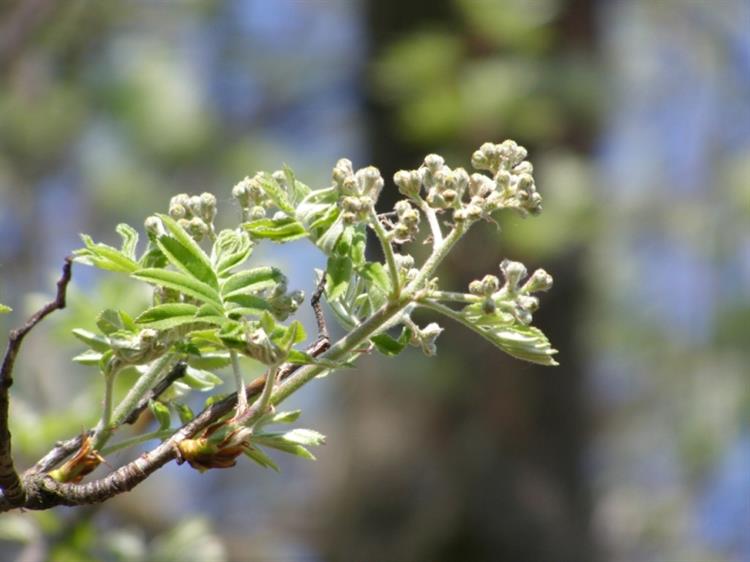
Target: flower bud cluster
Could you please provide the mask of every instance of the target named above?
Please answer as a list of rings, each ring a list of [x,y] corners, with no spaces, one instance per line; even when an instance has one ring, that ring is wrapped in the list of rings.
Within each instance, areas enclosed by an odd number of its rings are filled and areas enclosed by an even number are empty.
[[[420,215],[419,211],[415,208],[406,200],[402,200],[395,203],[394,210],[398,218],[391,231],[392,241],[398,244],[402,244],[414,240],[419,232]]]
[[[492,178],[476,173],[471,175],[470,188],[470,195],[486,202],[484,206],[488,213],[500,208],[514,208],[524,216],[541,212],[542,197],[536,190],[532,164],[526,160],[527,150],[512,140],[507,140],[500,144],[484,143],[472,156],[472,164],[475,169],[488,171],[492,174]]]
[[[213,223],[217,212],[217,199],[212,193],[204,192],[203,194],[190,196],[184,193],[171,197],[168,214],[197,241],[214,232],[214,227]],[[150,231],[159,228],[154,224],[149,224],[147,218],[146,229]]]
[[[412,200],[423,199],[433,209],[453,209],[453,219],[457,223],[485,218],[500,208],[512,208],[525,215],[529,213],[535,214],[541,211],[541,197],[536,190],[531,163],[525,160],[528,151],[511,140],[507,140],[500,144],[485,143],[472,155],[472,164],[476,169],[490,172],[491,176],[480,173],[469,174],[462,168],[450,169],[440,155],[429,154],[417,170],[401,170],[394,175],[394,181],[403,195]]]
[[[354,172],[352,162],[347,159],[340,159],[334,167],[332,175],[334,186],[340,194],[339,205],[342,210],[342,218],[346,224],[353,224],[366,221],[372,210],[382,190],[384,182],[379,170],[372,166],[360,169]]]
[[[414,257],[408,254],[400,254],[396,253],[394,256],[397,268],[398,268],[400,278],[407,284],[417,277],[419,273],[418,269],[414,267],[415,263]]]
[[[238,201],[243,212],[243,218],[246,220],[255,220],[265,218],[268,210],[273,205],[271,200],[265,192],[261,182],[262,175],[260,172],[252,178],[246,177],[232,188],[232,196]]]
[[[278,284],[270,296],[269,301],[271,308],[270,312],[277,318],[283,321],[297,310],[304,300],[304,292],[299,290],[288,293],[286,292],[287,288],[285,284]]]
[[[499,265],[504,278],[504,283],[501,287],[499,277],[492,275],[487,275],[480,280],[472,281],[469,286],[469,292],[473,295],[482,297],[482,311],[486,314],[492,314],[498,312],[510,321],[514,319],[525,325],[531,324],[533,313],[538,309],[539,299],[531,294],[547,290],[552,287],[553,279],[544,269],[537,269],[522,286],[521,283],[527,275],[527,269],[522,263],[509,260],[505,260]]]

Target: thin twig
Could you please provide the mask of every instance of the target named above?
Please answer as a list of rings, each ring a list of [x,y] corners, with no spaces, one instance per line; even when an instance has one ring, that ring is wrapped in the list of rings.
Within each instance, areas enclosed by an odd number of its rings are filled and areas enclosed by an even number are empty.
[[[71,277],[72,257],[65,257],[61,278],[58,280],[56,297],[33,314],[23,326],[10,332],[7,347],[0,370],[0,488],[6,501],[15,506],[22,505],[26,499],[26,492],[13,463],[11,449],[11,435],[8,428],[9,406],[9,389],[13,383],[12,375],[16,357],[25,336],[43,319],[53,311],[65,308],[66,289]]]
[[[310,303],[313,309],[314,314],[318,330],[318,341],[330,341],[329,333],[327,327],[325,319],[320,302],[325,288],[325,275],[323,275],[318,283],[316,289],[311,297]]]

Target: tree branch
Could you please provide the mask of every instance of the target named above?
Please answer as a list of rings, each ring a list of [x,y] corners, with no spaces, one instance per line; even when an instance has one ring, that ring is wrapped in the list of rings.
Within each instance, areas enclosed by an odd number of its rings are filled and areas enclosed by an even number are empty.
[[[68,255],[65,259],[61,276],[57,283],[57,293],[55,299],[44,306],[31,316],[23,326],[10,332],[7,347],[0,370],[0,489],[3,493],[4,500],[14,507],[22,505],[26,500],[26,492],[13,463],[11,448],[11,435],[8,427],[9,409],[9,390],[13,382],[12,375],[16,357],[25,336],[43,319],[53,311],[65,308],[66,289],[71,277],[72,258]]]
[[[59,505],[82,505],[102,502],[121,493],[131,490],[154,472],[178,456],[178,445],[181,441],[191,438],[233,411],[237,402],[237,392],[208,407],[159,446],[102,478],[84,484],[62,483],[56,481],[39,469],[47,469],[60,461],[64,451],[75,451],[74,445],[82,444],[82,436],[60,444],[24,474],[22,481],[28,495],[22,504],[14,504],[4,494],[0,496],[0,512],[19,507],[37,510],[43,510]],[[265,383],[265,376],[259,376],[245,387],[249,397],[257,396],[261,391]],[[316,341],[308,350],[309,354],[315,357],[325,352],[330,346],[329,341]],[[279,368],[279,380],[284,380],[298,369],[301,365],[286,363]]]

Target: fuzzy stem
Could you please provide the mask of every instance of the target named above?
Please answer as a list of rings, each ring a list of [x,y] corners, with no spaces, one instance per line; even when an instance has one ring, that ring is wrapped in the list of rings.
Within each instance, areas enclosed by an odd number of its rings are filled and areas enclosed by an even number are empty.
[[[392,289],[391,296],[394,299],[398,299],[401,291],[401,284],[394,253],[388,235],[382,225],[373,207],[370,211],[370,219],[369,223],[380,242],[382,247],[391,280]]]
[[[427,298],[438,301],[464,303],[468,304],[480,302],[482,301],[482,297],[466,293],[447,291],[436,291],[438,290],[430,292]]]
[[[440,245],[435,245],[432,253],[423,265],[415,279],[411,281],[405,290],[406,294],[411,295],[421,288],[422,284],[433,274],[442,261],[452,249],[457,242],[463,235],[467,231],[468,227],[465,223],[461,223],[454,226],[447,236]]]
[[[420,208],[427,219],[431,232],[433,240],[433,248],[436,248],[442,245],[444,240],[443,235],[435,210],[428,205],[423,199],[419,198],[417,201]]]
[[[238,353],[234,350],[230,350],[230,355],[233,374],[238,396],[237,405],[237,410],[239,414],[247,410],[248,404],[247,392],[244,383],[244,381],[240,367]]]
[[[270,404],[271,398],[278,374],[278,365],[271,365],[268,370],[262,392],[254,406],[254,413],[253,418],[263,416],[266,412]]]
[[[111,436],[115,429],[120,426],[143,397],[156,383],[161,374],[174,362],[175,358],[173,354],[167,354],[152,362],[146,372],[141,375],[122,401],[118,405],[112,414],[112,386],[118,369],[114,371],[107,378],[111,380],[105,385],[105,412],[102,417],[102,421],[96,429],[93,438],[93,446],[95,450],[101,448]],[[110,412],[106,412],[108,403]]]

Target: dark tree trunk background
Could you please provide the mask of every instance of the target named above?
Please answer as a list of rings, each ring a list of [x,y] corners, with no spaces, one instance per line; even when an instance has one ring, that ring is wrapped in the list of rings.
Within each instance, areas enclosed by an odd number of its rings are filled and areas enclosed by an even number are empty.
[[[410,372],[407,364],[340,380],[337,401],[351,425],[343,437],[352,453],[346,473],[324,511],[332,517],[326,527],[337,531],[317,538],[321,550],[329,560],[388,561],[423,561],[490,560],[582,562],[597,560],[590,525],[591,496],[583,464],[588,432],[583,367],[574,328],[584,306],[585,288],[580,269],[582,249],[543,266],[555,274],[555,288],[543,298],[543,305],[535,320],[559,350],[560,367],[553,369],[525,364],[507,357],[456,325],[448,325],[436,359],[420,358],[419,372]],[[413,28],[434,25],[450,28],[453,4],[445,0],[368,0],[366,11],[372,55]],[[386,179],[399,168],[412,168],[435,147],[404,145],[393,125],[392,110],[365,92],[372,161],[378,163]],[[480,228],[462,246],[476,248],[456,255],[444,266],[458,286],[490,268],[503,251],[482,239],[488,232]],[[577,0],[558,19],[558,33],[577,44],[593,45],[593,1]],[[592,139],[571,126],[566,136],[577,147],[590,147]]]

